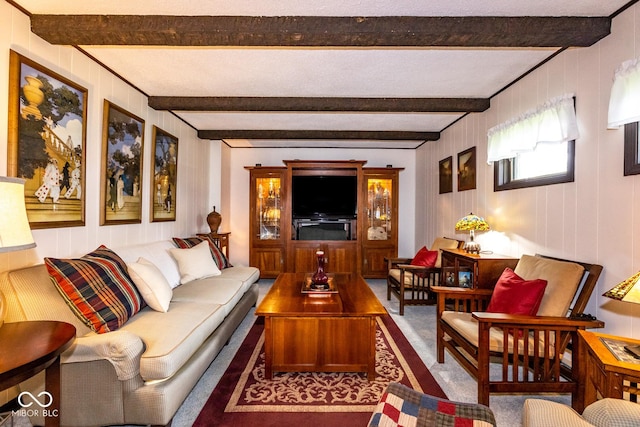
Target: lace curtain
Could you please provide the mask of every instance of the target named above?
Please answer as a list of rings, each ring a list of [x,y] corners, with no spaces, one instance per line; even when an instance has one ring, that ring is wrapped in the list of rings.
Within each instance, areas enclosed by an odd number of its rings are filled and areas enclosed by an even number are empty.
[[[513,157],[522,152],[533,151],[539,142],[564,142],[577,139],[579,135],[574,104],[574,97],[571,93],[563,96],[551,99],[541,106],[514,119],[489,129],[488,134],[488,163]]]
[[[623,62],[615,73],[609,104],[608,119],[608,129],[617,128],[625,124],[640,121],[640,58],[637,58]]]

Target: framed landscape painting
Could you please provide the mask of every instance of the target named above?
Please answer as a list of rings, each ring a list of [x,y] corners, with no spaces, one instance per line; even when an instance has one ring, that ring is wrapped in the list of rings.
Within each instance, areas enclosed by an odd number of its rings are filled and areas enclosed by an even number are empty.
[[[25,179],[25,200],[30,227],[34,229],[43,228],[81,226],[85,225],[85,165],[87,89],[21,55],[14,51],[10,51],[8,140],[7,175]]]
[[[106,100],[104,104],[103,119],[102,166],[101,177],[101,210],[100,225],[105,225],[135,223],[141,223],[142,177],[142,170],[144,126],[145,121]]]
[[[176,217],[177,167],[178,143],[178,139],[174,136],[164,131],[156,126],[153,126],[153,144],[151,176],[152,189],[151,194],[151,222],[171,221],[175,221]]]
[[[459,153],[458,154],[458,191],[462,191],[474,189],[476,188],[476,147],[472,147]]]
[[[453,191],[453,160],[451,155],[439,162],[439,194],[449,193]]]

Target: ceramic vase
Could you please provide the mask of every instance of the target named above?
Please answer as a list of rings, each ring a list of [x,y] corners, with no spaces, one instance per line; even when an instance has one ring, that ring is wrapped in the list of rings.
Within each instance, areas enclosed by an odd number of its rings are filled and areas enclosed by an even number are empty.
[[[207,222],[210,228],[212,234],[213,233],[217,233],[217,232],[222,220],[220,213],[216,212],[216,209],[214,205],[213,207],[213,211],[208,214],[207,218]]]

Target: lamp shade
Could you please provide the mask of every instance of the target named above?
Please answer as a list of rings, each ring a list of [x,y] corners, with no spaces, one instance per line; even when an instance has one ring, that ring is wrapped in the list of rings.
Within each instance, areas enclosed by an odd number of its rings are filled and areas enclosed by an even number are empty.
[[[462,218],[456,223],[455,230],[458,231],[472,231],[470,230],[479,231],[487,231],[491,229],[488,224],[483,218],[472,213]]]
[[[640,303],[640,286],[638,283],[640,280],[640,272],[636,273],[636,274],[620,283],[602,295],[619,301],[621,301],[636,303]]]
[[[36,246],[29,225],[24,196],[24,180],[19,178],[4,177],[0,177],[0,252],[7,252],[28,249]]]

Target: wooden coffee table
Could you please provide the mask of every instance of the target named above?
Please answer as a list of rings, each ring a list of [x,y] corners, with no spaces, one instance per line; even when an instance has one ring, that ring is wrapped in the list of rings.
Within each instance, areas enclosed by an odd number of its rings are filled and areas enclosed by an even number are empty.
[[[375,379],[375,351],[376,317],[387,313],[385,309],[361,276],[356,274],[333,274],[332,278],[336,286],[337,293],[319,295],[302,293],[302,287],[305,277],[305,273],[283,273],[278,276],[267,294],[254,313],[265,318],[265,377],[271,379],[273,372],[367,372],[369,381]]]

